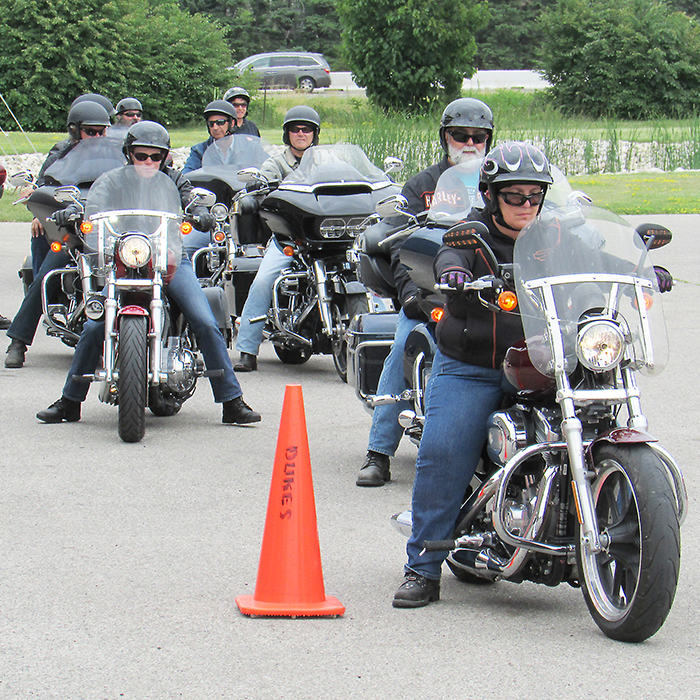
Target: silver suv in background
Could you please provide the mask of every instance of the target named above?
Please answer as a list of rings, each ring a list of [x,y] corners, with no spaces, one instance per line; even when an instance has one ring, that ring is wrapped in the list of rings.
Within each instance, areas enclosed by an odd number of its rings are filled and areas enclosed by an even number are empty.
[[[248,70],[261,81],[262,85],[269,87],[285,87],[310,91],[317,87],[329,87],[331,83],[330,66],[322,54],[301,52],[275,52],[252,55],[246,58],[231,68],[241,74]]]

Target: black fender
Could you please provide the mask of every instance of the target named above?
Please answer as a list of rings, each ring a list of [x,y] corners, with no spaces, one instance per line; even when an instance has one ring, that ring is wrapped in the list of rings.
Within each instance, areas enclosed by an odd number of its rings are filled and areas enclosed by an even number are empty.
[[[403,362],[404,376],[408,386],[412,387],[414,366],[416,358],[420,353],[423,353],[425,363],[432,365],[433,360],[437,349],[435,338],[435,322],[428,322],[417,325],[408,335],[404,348]]]

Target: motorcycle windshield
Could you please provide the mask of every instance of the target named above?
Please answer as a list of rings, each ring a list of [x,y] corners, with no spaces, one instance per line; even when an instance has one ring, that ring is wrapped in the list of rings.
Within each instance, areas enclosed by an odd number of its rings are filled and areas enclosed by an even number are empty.
[[[480,170],[483,163],[483,158],[476,158],[464,163],[450,167],[440,176],[430,202],[428,221],[437,223],[450,225],[464,219],[473,207],[483,205],[478,187]]]
[[[385,185],[391,183],[386,174],[372,163],[360,147],[348,144],[335,144],[312,147],[306,150],[297,169],[291,173],[282,181],[281,188],[301,184],[309,186],[330,183],[365,183]]]
[[[658,374],[667,363],[667,338],[660,297],[652,264],[641,237],[629,223],[609,212],[592,206],[570,205],[545,211],[518,235],[514,250],[514,262],[518,301],[530,358],[540,373],[551,376],[564,372],[571,373],[577,365],[578,333],[583,322],[594,317],[608,319],[623,332],[625,348],[622,362],[647,374]]]
[[[180,228],[182,213],[180,193],[172,179],[162,172],[133,165],[129,165],[103,175],[90,188],[87,199],[85,217],[92,225],[90,230],[84,234],[85,248],[98,254],[100,267],[114,256],[114,245],[126,234],[141,234],[149,239],[151,251],[151,261],[155,269],[165,272],[169,266],[178,266],[182,255],[182,236]]]
[[[270,145],[257,136],[246,134],[234,134],[215,141],[209,145],[202,157],[202,167],[187,174],[188,179],[192,182],[198,184],[206,183],[213,179],[221,180],[227,184],[236,192],[246,185],[237,178],[237,173],[242,169],[252,167],[259,168],[270,156]]]
[[[44,173],[48,184],[70,185],[80,186],[92,183],[102,174],[126,164],[126,159],[122,151],[122,140],[106,137],[84,139],[78,142],[67,154],[50,165]]]

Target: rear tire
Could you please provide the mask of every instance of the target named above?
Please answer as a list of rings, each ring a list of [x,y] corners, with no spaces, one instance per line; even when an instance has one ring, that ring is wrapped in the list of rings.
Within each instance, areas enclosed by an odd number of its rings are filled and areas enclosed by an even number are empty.
[[[579,544],[577,551],[577,560],[582,591],[590,613],[601,630],[610,638],[626,642],[641,642],[655,634],[665,621],[674,599],[680,567],[680,531],[673,494],[662,465],[649,446],[644,444],[603,444],[595,452],[596,479],[592,486],[599,531],[610,532],[614,539],[607,549],[593,555]]]
[[[118,376],[117,380],[118,400],[118,430],[120,438],[125,442],[131,443],[140,441],[145,433],[145,410],[147,403],[147,385],[148,381],[147,366],[148,353],[147,336],[147,318],[143,316],[123,316],[120,321],[119,340],[117,363]]]

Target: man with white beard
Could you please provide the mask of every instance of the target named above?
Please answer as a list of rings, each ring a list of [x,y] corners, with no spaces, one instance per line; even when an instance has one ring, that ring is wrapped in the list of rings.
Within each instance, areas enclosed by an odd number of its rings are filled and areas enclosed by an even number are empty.
[[[439,139],[445,155],[439,162],[423,170],[407,181],[401,193],[408,199],[408,210],[416,214],[430,208],[439,178],[449,167],[484,157],[491,147],[494,126],[492,111],[484,102],[472,98],[460,98],[452,102],[445,108],[440,122]],[[403,355],[406,339],[415,326],[426,320],[419,304],[418,289],[399,260],[398,254],[403,240],[399,238],[391,248],[391,265],[398,298],[401,304],[392,348],[384,363],[376,394],[399,394],[407,388],[403,372]],[[399,413],[410,406],[409,401],[379,406],[374,409],[367,454],[356,480],[357,486],[382,486],[390,480],[390,460],[398,447],[403,431],[398,422]],[[474,199],[477,195],[478,181],[474,180]]]

